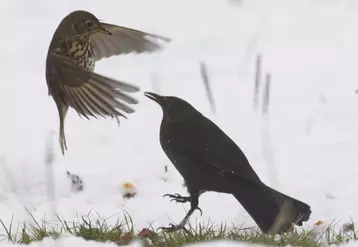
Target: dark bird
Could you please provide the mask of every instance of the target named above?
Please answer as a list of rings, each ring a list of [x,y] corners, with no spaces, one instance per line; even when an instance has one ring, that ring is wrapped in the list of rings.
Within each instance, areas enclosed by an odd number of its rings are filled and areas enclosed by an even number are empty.
[[[139,87],[125,82],[112,79],[93,72],[95,67],[95,62],[106,57],[134,52],[139,53],[155,51],[163,48],[158,41],[159,39],[169,43],[170,39],[157,35],[147,33],[136,30],[99,21],[93,14],[85,11],[74,11],[65,17],[58,26],[52,38],[47,55],[46,66],[46,79],[48,87],[48,93],[53,97],[58,109],[60,124],[59,129],[59,139],[62,155],[67,148],[64,127],[64,121],[69,107],[73,108],[80,116],[89,119],[90,116],[97,118],[97,116],[118,118],[120,116],[126,118],[125,113],[132,114],[135,110],[127,104],[137,104],[138,100],[127,94],[139,91]]]
[[[182,196],[178,194],[165,194],[179,203],[190,202],[191,207],[184,219],[179,224],[161,228],[172,232],[179,229],[185,229],[184,226],[193,212],[198,208],[200,195],[205,192],[212,191],[232,194],[246,210],[264,233],[276,234],[288,231],[293,229],[293,223],[300,226],[309,219],[311,212],[310,206],[305,203],[284,194],[264,184],[255,172],[241,149],[216,125],[187,102],[177,97],[161,96],[147,91],[144,95],[161,105],[163,116],[160,129],[160,143],[165,153],[183,177],[190,196]]]

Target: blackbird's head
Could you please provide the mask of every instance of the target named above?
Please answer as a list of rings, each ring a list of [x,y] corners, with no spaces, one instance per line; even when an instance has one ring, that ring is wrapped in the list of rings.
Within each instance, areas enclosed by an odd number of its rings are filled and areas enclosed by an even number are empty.
[[[148,92],[144,92],[145,96],[154,101],[161,106],[161,107],[163,111],[163,120],[169,121],[170,122],[174,122],[181,121],[191,116],[197,112],[192,105],[191,105],[187,102],[177,97],[171,96],[162,96],[154,93]]]
[[[89,12],[80,10],[69,13],[63,20],[62,20],[57,29],[56,34],[62,36],[78,36],[76,35],[83,36],[90,35],[96,33],[101,33],[111,35],[111,32],[102,26],[101,22],[99,20],[96,16]]]

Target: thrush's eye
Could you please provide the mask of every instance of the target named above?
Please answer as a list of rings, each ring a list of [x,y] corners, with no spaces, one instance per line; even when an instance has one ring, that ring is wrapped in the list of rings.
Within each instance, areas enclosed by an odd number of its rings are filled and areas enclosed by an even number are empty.
[[[87,28],[92,28],[94,24],[92,24],[94,23],[90,21],[86,21],[85,24]]]

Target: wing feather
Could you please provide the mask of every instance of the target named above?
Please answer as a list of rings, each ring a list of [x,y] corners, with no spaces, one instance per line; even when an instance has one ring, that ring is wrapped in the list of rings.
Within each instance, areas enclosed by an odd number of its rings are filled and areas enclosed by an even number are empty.
[[[57,75],[61,77],[57,82],[60,85],[56,85],[59,89],[65,103],[75,109],[79,115],[88,118],[92,116],[97,118],[97,116],[107,117],[109,116],[114,117],[119,116],[126,117],[124,113],[132,114],[136,111],[128,105],[138,104],[138,100],[125,93],[130,93],[139,91],[138,87],[129,83],[112,79],[90,71],[78,66],[66,57],[53,52],[49,56],[54,69],[56,69]]]
[[[151,52],[157,51],[162,49],[164,44],[171,41],[171,39],[166,37],[154,34],[143,32],[138,30],[132,29],[125,27],[101,22],[101,25],[105,28],[110,31],[112,35],[102,34],[104,33],[97,33],[92,35],[91,38],[94,48],[95,55],[97,60],[115,55],[126,54],[134,52],[136,53]]]

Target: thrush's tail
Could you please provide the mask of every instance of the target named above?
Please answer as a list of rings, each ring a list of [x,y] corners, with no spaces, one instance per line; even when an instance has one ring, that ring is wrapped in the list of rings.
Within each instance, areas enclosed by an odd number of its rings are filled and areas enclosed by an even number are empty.
[[[265,233],[270,233],[274,234],[289,231],[292,227],[292,223],[300,226],[309,219],[311,212],[310,206],[305,203],[290,197],[269,187],[262,183],[260,184],[254,184],[251,182],[241,180],[237,183],[240,183],[236,188],[233,193],[235,197],[241,204],[254,220],[262,231]]]

